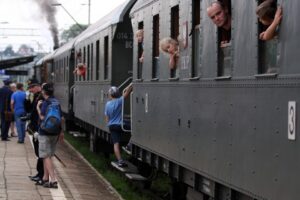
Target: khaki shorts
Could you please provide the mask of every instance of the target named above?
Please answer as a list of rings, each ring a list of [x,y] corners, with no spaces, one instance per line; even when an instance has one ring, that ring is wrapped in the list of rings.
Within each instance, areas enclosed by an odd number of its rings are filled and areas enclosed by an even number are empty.
[[[58,136],[38,135],[39,147],[39,157],[41,158],[45,158],[49,157],[54,156],[56,148],[56,145],[58,141]]]

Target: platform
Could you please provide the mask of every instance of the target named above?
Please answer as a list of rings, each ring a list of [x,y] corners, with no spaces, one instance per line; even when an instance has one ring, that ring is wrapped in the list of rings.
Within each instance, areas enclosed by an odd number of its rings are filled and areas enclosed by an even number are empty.
[[[36,159],[31,142],[29,137],[27,136],[24,144],[17,143],[17,138],[10,138],[11,141],[0,141],[0,200],[4,199],[13,200],[77,200],[94,200],[98,199],[105,200],[113,200],[122,199],[119,195],[105,179],[99,174],[67,143],[61,144],[58,145],[57,154],[67,167],[65,167],[54,157],[54,162],[59,184],[59,189],[50,189],[35,185],[34,182],[29,179],[28,176],[36,174]]]

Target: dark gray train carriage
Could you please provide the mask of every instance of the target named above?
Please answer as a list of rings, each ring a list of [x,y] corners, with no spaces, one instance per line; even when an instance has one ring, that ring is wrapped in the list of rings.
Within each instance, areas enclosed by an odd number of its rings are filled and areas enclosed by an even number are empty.
[[[132,132],[133,156],[167,173],[176,180],[189,186],[189,190],[206,199],[260,199],[279,200],[286,199],[295,200],[300,199],[299,185],[300,153],[299,126],[299,110],[295,107],[300,100],[300,57],[298,52],[300,27],[297,20],[300,14],[300,1],[278,1],[283,7],[283,16],[277,41],[261,42],[258,38],[260,27],[255,12],[259,1],[251,0],[236,0],[226,1],[232,14],[231,44],[221,50],[219,46],[218,31],[206,14],[206,8],[213,1],[207,0],[138,0],[130,12],[134,32],[139,28],[144,28],[144,66],[138,64],[139,45],[134,41],[133,74],[134,88],[132,118],[133,123]],[[176,69],[172,71],[168,68],[168,56],[158,52],[158,43],[161,38],[170,36],[176,38],[179,34],[181,42],[179,62]]]
[[[106,140],[110,139],[106,125],[104,114],[104,108],[108,98],[107,92],[110,86],[113,85],[123,88],[132,80],[132,44],[133,36],[129,12],[135,1],[134,0],[130,0],[117,7],[110,13],[92,25],[83,33],[78,37],[75,43],[75,64],[84,63],[87,68],[85,77],[79,76],[75,76],[74,95],[74,114],[79,124],[91,132],[91,141],[96,142],[96,136]]]
[[[72,88],[74,84],[74,77],[73,72],[75,63],[74,52],[74,45],[76,38],[64,45],[58,49],[57,49],[55,53],[53,63],[54,61],[54,80],[55,96],[59,101],[61,105],[62,112],[63,112],[65,117],[66,117],[67,122],[72,119],[73,115],[73,97]]]
[[[42,58],[36,63],[35,62],[34,71],[34,76],[40,83],[49,82],[53,82],[54,78],[53,67],[53,62],[54,56],[56,51],[53,51],[53,52],[47,55]]]

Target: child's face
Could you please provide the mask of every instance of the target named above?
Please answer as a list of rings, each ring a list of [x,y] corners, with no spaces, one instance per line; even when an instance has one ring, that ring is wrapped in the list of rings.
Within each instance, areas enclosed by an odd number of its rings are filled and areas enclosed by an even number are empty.
[[[171,43],[169,43],[166,47],[168,53],[173,54],[177,51],[177,48],[175,44]]]
[[[136,36],[138,43],[142,43],[143,41],[143,33],[138,33]]]

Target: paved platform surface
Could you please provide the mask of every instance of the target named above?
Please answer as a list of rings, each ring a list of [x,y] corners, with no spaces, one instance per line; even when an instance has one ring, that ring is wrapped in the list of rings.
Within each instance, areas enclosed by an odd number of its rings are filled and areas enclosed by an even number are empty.
[[[122,199],[110,185],[85,161],[82,158],[69,144],[63,143],[58,145],[57,154],[63,161],[67,167],[65,167],[56,159],[53,160],[56,168],[56,173],[58,177],[59,187],[58,189],[50,189],[40,186],[36,186],[27,176],[36,174],[36,159],[30,139],[27,135],[24,143],[25,144],[17,144],[17,138],[10,138],[11,141],[0,141],[0,200],[53,200],[95,200],[99,199],[104,200],[113,200]]]

